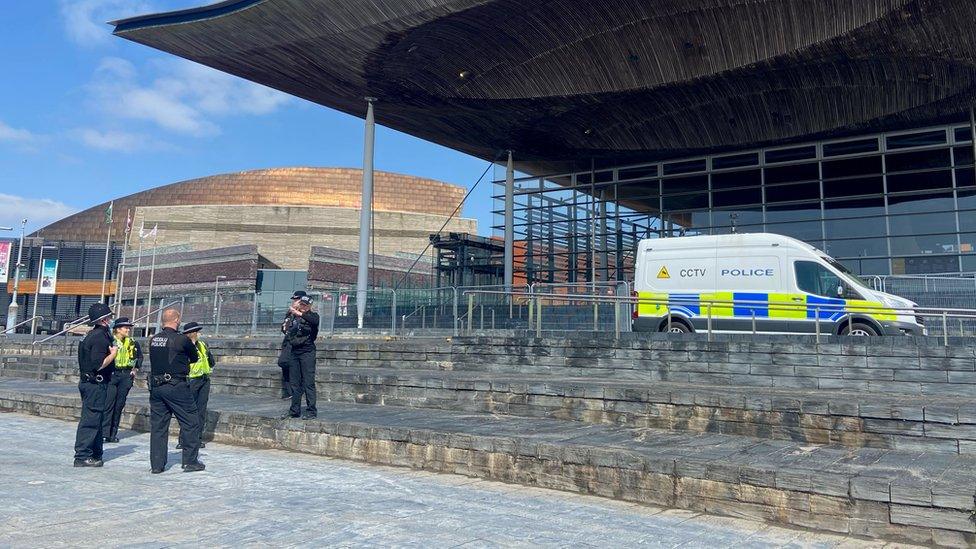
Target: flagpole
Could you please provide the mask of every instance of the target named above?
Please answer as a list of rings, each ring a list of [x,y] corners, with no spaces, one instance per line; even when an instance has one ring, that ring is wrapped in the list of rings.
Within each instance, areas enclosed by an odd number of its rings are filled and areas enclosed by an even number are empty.
[[[131,209],[127,209],[126,226],[124,232],[122,257],[118,271],[118,279],[116,291],[115,308],[115,315],[118,316],[121,314],[121,304],[123,296],[124,280],[124,276],[126,269],[127,250],[131,237]]]
[[[139,244],[138,251],[137,268],[134,292],[132,322],[136,322],[138,318],[137,311],[138,294],[141,270],[142,250],[144,222],[143,220],[139,230]]]
[[[100,302],[105,302],[105,293],[108,271],[109,258],[111,250],[111,233],[112,233],[114,201],[111,201],[106,215],[108,228],[107,232],[105,258],[104,260],[102,281],[100,293]]]
[[[157,243],[158,235],[157,233],[158,225],[154,227],[153,232],[154,237],[150,275],[150,280],[148,294],[148,300],[145,335],[148,337],[149,333],[149,325],[151,314],[152,300],[154,284],[154,274],[156,259]]]

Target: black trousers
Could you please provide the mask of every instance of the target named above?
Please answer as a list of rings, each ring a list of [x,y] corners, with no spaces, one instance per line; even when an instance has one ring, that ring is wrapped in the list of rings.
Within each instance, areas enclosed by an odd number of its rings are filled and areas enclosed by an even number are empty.
[[[286,342],[284,342],[278,358],[278,365],[281,370],[281,378],[282,388],[285,395],[291,396],[290,370],[291,352],[291,346]]]
[[[103,449],[102,427],[106,408],[106,383],[79,382],[79,389],[82,400],[81,414],[76,434],[74,460],[84,460],[89,458],[102,459]]]
[[[151,428],[150,451],[150,460],[152,469],[163,469],[166,465],[168,453],[168,434],[171,418],[175,415],[180,426],[180,443],[182,447],[182,465],[197,463],[201,438],[201,430],[200,419],[196,403],[186,381],[173,381],[152,388],[150,392],[150,424]]]
[[[102,433],[104,438],[112,438],[116,437],[119,429],[120,420],[126,402],[127,396],[133,385],[133,378],[130,369],[124,369],[113,372],[111,381],[107,384],[106,391],[106,402]]]
[[[201,429],[201,438],[206,431],[207,415],[207,409],[211,386],[210,375],[188,379],[188,384],[190,391],[193,396],[197,406]]]
[[[289,360],[290,368],[291,394],[291,406],[289,411],[290,415],[297,415],[301,413],[301,400],[304,393],[306,404],[306,413],[312,415],[317,414],[316,403],[315,370],[316,352],[314,346],[309,350],[304,350],[298,353],[291,351]]]

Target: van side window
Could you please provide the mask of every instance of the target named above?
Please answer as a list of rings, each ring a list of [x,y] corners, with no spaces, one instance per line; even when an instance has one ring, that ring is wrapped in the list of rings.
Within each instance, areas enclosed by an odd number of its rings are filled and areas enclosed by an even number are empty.
[[[835,274],[817,262],[809,261],[795,261],[795,272],[798,288],[803,291],[817,296],[833,298],[861,299],[857,292],[848,284],[843,281]],[[843,295],[838,295],[837,287],[843,287]]]

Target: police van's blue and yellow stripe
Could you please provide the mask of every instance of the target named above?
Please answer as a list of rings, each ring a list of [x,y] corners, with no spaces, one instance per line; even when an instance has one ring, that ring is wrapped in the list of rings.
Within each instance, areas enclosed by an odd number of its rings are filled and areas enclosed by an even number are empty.
[[[837,321],[851,313],[862,313],[878,321],[896,321],[896,312],[879,302],[860,300],[848,300],[836,298],[827,298],[796,293],[724,292],[702,293],[674,293],[638,292],[638,317],[662,317],[668,315],[669,305],[672,314],[685,316],[691,318],[709,316],[709,303],[711,303],[711,318],[778,319],[814,320]]]

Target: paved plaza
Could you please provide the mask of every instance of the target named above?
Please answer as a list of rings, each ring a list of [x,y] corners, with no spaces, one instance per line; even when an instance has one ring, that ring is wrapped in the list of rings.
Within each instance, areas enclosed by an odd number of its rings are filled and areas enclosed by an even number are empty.
[[[479,547],[486,546],[617,547],[639,545],[655,547],[887,547],[892,545],[784,529],[745,520],[708,516],[682,510],[664,510],[553,491],[387,467],[378,467],[283,451],[259,450],[211,443],[201,454],[209,469],[203,473],[180,473],[178,452],[171,446],[170,469],[156,477],[148,472],[148,434],[126,431],[120,444],[107,446],[104,469],[77,469],[70,467],[74,423],[9,413],[0,413],[0,435],[7,449],[0,455],[0,547],[107,546],[149,547],[254,545]]]

